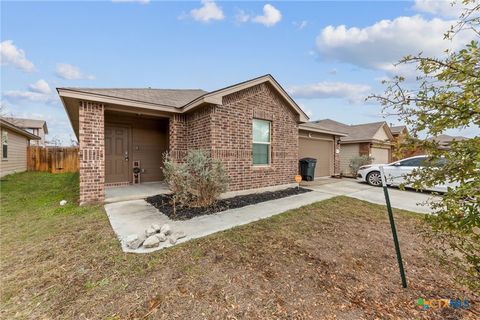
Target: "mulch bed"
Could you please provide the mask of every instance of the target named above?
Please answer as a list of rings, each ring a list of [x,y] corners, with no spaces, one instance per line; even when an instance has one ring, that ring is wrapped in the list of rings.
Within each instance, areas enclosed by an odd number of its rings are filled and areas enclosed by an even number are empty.
[[[146,201],[173,220],[186,220],[198,216],[212,214],[230,209],[234,209],[267,201],[310,192],[311,190],[303,188],[298,188],[294,187],[276,191],[271,191],[238,196],[219,200],[211,206],[205,207],[181,207],[177,205],[175,214],[172,204],[172,195],[164,194],[154,196],[146,198]]]

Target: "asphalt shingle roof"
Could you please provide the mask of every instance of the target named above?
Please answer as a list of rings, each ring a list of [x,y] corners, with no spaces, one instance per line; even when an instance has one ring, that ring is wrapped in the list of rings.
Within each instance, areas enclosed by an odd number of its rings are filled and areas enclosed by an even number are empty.
[[[398,126],[390,126],[390,131],[391,129],[392,134],[400,134],[405,128],[406,130],[406,126],[405,125],[402,125]]]
[[[163,89],[141,88],[63,88],[65,89],[80,92],[95,94],[109,97],[118,98],[142,102],[165,105],[179,108],[201,96],[202,96],[209,92],[199,89]]]
[[[6,117],[3,119],[13,124],[18,127],[23,128],[44,128],[46,134],[47,132],[48,134],[48,129],[46,125],[46,121],[44,120],[32,119],[20,118]]]
[[[355,125],[348,125],[329,119],[325,119],[321,120],[312,122],[327,129],[333,131],[344,132],[349,135],[340,139],[345,142],[352,141],[357,141],[372,140],[377,131],[386,123],[384,122],[378,122],[370,123]]]

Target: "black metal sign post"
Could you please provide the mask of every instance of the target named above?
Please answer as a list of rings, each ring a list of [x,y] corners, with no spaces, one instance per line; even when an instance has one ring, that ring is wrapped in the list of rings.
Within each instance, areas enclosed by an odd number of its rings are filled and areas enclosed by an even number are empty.
[[[382,185],[386,202],[387,209],[394,242],[399,269],[403,288],[407,288],[407,284],[401,254],[400,247],[397,235],[394,218],[389,197],[388,188],[387,189],[386,179],[383,168],[383,166],[380,166],[380,170],[382,182]]]

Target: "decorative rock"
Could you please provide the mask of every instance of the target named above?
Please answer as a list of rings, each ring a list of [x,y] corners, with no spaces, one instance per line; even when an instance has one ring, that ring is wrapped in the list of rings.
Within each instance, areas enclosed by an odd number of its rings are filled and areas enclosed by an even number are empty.
[[[60,202],[60,206],[64,206],[67,202],[66,200],[61,200]]]
[[[143,247],[148,248],[153,248],[158,246],[160,242],[157,236],[155,235],[153,235],[149,237],[143,242]]]
[[[160,233],[166,235],[170,235],[172,231],[171,230],[170,226],[167,224],[166,224],[162,226],[160,230]]]
[[[161,233],[159,234],[154,235],[158,238],[160,242],[163,242],[167,240],[167,236]]]
[[[161,227],[157,224],[153,224],[152,223],[151,228],[156,230],[157,233],[160,232]]]
[[[133,234],[126,237],[125,242],[128,248],[132,249],[136,249],[140,247],[143,243],[145,241],[145,237],[143,236],[139,236],[135,234]]]
[[[157,233],[156,229],[152,227],[149,227],[149,228],[145,230],[145,233],[146,237],[149,237]]]
[[[185,233],[180,231],[181,232],[176,232],[171,235],[169,240],[171,244],[175,244],[178,240],[179,239],[184,238],[186,236]]]

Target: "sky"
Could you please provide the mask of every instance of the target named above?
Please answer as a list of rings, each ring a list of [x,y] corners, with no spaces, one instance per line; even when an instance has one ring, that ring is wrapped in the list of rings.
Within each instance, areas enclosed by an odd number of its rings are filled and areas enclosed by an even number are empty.
[[[176,88],[198,88],[210,91],[265,74],[272,74],[313,120],[328,118],[349,124],[383,121],[400,124],[394,117],[383,118],[380,104],[364,101],[369,94],[383,92],[381,81],[397,74],[407,75],[407,81],[416,75],[411,68],[396,68],[392,65],[405,55],[423,52],[431,56],[441,56],[446,48],[458,49],[468,40],[468,36],[457,36],[453,42],[443,41],[443,34],[454,21],[459,9],[450,6],[448,1],[307,1],[240,2],[211,0],[172,2],[146,0],[116,0],[112,1],[1,1],[1,95],[2,115],[46,119],[49,129],[48,139],[70,144],[75,137],[55,87]],[[477,127],[446,133],[470,136],[480,135]]]

